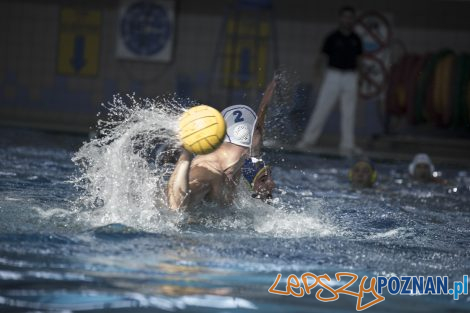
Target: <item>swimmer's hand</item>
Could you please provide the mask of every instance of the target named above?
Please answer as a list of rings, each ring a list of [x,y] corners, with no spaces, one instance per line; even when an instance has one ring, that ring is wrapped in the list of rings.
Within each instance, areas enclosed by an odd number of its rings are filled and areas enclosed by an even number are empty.
[[[185,161],[192,161],[193,157],[194,159],[194,154],[185,149],[183,146],[180,146],[181,153],[180,155],[180,159],[178,160]]]
[[[252,156],[259,156],[261,152],[261,148],[262,144],[264,129],[265,118],[268,104],[271,102],[278,79],[276,75],[269,84],[264,92],[263,97],[259,105],[259,108],[257,114],[257,120],[255,128],[252,149]]]

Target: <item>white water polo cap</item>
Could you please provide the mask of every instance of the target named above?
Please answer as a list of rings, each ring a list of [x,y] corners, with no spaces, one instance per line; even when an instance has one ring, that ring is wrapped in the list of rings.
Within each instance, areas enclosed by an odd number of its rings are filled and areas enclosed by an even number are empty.
[[[423,153],[419,153],[421,154],[416,154],[413,160],[409,165],[409,173],[413,176],[417,165],[420,164],[425,164],[429,165],[431,173],[432,171],[433,173],[435,169],[430,157],[427,154]]]
[[[226,134],[224,141],[237,145],[245,147],[251,147],[252,143],[253,135],[256,123],[257,117],[256,113],[249,107],[245,105],[235,105],[228,107],[221,112],[225,120],[227,129]]]

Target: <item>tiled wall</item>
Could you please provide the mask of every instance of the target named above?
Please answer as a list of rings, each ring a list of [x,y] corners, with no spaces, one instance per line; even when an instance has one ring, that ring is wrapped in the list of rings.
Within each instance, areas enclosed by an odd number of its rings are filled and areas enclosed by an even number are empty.
[[[8,1],[2,0],[0,6],[0,122],[20,123],[63,129],[86,130],[94,122],[96,112],[101,102],[107,102],[116,91],[123,94],[134,92],[141,97],[152,97],[175,92],[222,108],[227,98],[220,93],[209,98],[208,84],[211,80],[218,37],[224,16],[224,8],[228,1],[206,1],[183,0],[177,2],[176,9],[177,21],[173,61],[169,63],[158,63],[117,60],[115,56],[115,44],[118,1],[82,1],[83,5],[101,9],[103,13],[101,49],[98,75],[94,77],[79,77],[58,75],[56,66],[59,25],[59,8],[63,1]],[[274,1],[278,42],[278,54],[281,66],[290,73],[293,78],[292,88],[299,83],[312,86],[313,95],[308,104],[312,106],[317,87],[313,79],[314,63],[324,36],[335,27],[336,8],[343,3],[331,0],[327,4],[317,1],[279,1]],[[470,21],[463,21],[461,10],[470,9],[469,3],[456,4],[452,1],[441,1],[447,12],[455,12],[456,18],[430,18],[440,16],[438,4],[419,0],[407,12],[399,2],[383,1],[358,1],[359,9],[375,8],[393,16],[396,37],[402,40],[409,52],[425,52],[448,48],[460,51],[470,51]],[[358,127],[365,134],[379,130],[379,124],[367,124],[368,114],[373,114],[365,105],[359,109]],[[337,132],[337,116],[333,116],[326,129],[331,133]],[[413,12],[420,12],[420,17],[414,19]]]

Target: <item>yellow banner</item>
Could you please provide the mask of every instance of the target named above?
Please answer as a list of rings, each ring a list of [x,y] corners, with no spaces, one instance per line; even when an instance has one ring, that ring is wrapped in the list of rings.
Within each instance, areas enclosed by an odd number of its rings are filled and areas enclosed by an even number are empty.
[[[100,10],[92,9],[84,9],[65,7],[61,9],[60,16],[59,37],[57,69],[59,74],[83,76],[93,76],[97,75],[99,66],[100,45],[102,14]]]
[[[234,19],[230,19],[227,24],[226,33],[226,43],[224,49],[224,60],[223,64],[224,80],[225,87],[244,88],[259,88],[265,85],[269,38],[270,34],[270,26],[268,22],[248,22],[244,20],[235,21]]]

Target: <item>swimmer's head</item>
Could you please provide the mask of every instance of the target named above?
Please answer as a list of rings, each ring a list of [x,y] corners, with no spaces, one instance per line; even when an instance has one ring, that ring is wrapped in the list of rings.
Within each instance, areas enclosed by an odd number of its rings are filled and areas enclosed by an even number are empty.
[[[267,167],[262,159],[251,158],[246,160],[242,169],[242,174],[249,184],[253,192],[253,196],[262,200],[272,199],[272,192],[276,185],[273,180],[271,173],[271,169],[268,165]]]
[[[413,178],[419,181],[431,181],[433,177],[433,173],[435,168],[428,154],[423,153],[415,155],[413,161],[409,165],[409,172],[412,177]]]
[[[377,178],[377,173],[373,164],[370,159],[366,158],[367,157],[362,157],[354,162],[349,171],[349,178],[353,187],[358,188],[371,188],[375,182]]]
[[[349,6],[344,6],[338,10],[340,28],[343,29],[351,31],[354,27],[354,26],[356,19],[356,13],[354,8]]]
[[[235,105],[227,108],[222,111],[222,115],[225,120],[227,129],[225,138],[223,142],[228,142],[236,145],[244,147],[251,148],[252,145],[254,129],[256,124],[257,116],[255,112],[249,107],[245,105]]]

